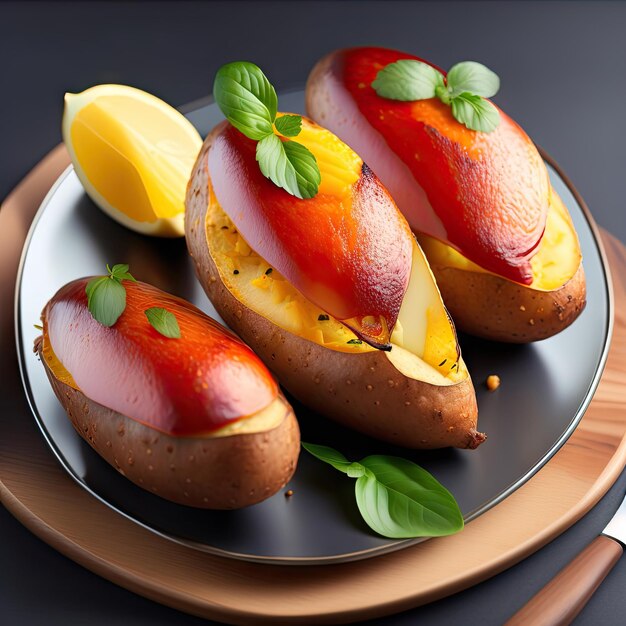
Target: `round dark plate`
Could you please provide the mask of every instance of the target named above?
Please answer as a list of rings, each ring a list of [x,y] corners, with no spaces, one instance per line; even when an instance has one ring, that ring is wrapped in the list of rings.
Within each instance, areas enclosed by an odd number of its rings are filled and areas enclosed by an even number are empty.
[[[290,499],[280,493],[258,505],[236,511],[204,511],[173,504],[136,487],[101,459],[76,433],[52,391],[42,366],[31,351],[41,310],[49,298],[65,283],[80,276],[102,273],[105,263],[129,263],[134,276],[189,300],[219,319],[195,277],[183,240],[162,240],[142,236],[123,228],[97,209],[86,195],[72,168],[68,168],[48,194],[35,218],[23,254],[16,290],[16,332],[21,371],[27,396],[42,433],[63,466],[80,485],[121,514],[164,537],[209,552],[253,561],[287,563],[317,563],[356,560],[402,548],[421,540],[391,540],[375,535],[361,519],[354,498],[354,481],[303,452],[296,473],[288,487],[295,492]],[[589,403],[601,375],[610,339],[612,312],[607,273],[593,228],[574,193],[553,167],[548,165],[553,185],[569,209],[581,240],[587,279],[588,305],[576,323],[555,337],[532,345],[505,345],[460,336],[464,356],[476,386],[480,413],[479,428],[488,434],[488,441],[476,450],[411,451],[384,444],[341,427],[294,402],[304,441],[333,446],[354,461],[371,454],[393,454],[410,459],[425,467],[455,495],[467,522],[481,514],[518,488],[547,462],[573,431]],[[186,113],[204,136],[221,117],[215,104],[197,105]],[[282,110],[303,111],[303,91],[281,95]],[[493,372],[503,379],[496,393],[487,393],[482,382]]]

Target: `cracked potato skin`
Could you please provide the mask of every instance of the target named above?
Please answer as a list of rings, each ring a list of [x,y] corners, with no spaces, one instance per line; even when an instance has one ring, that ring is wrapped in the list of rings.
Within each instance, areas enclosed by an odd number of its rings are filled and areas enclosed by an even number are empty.
[[[459,330],[472,335],[495,341],[514,343],[526,343],[541,340],[555,335],[574,322],[586,305],[585,273],[581,262],[575,275],[561,287],[552,291],[542,291],[519,284],[493,274],[474,272],[435,264],[430,264],[446,306]]]
[[[237,300],[224,284],[208,248],[205,225],[208,202],[208,182],[207,155],[212,140],[209,134],[196,163],[187,189],[186,210],[186,241],[199,280],[213,304],[226,323],[250,346],[289,392],[310,408],[345,425],[375,438],[409,448],[440,448],[444,447],[475,448],[485,440],[485,434],[476,431],[477,407],[472,383],[469,375],[464,381],[448,386],[438,386],[406,377],[393,366],[381,350],[357,354],[334,351],[284,330]]]
[[[262,501],[280,490],[291,478],[295,470],[300,448],[299,428],[292,409],[283,397],[279,396],[284,405],[285,416],[278,426],[267,432],[233,435],[226,437],[176,437],[165,434],[90,400],[81,392],[57,379],[42,356],[40,341],[36,348],[52,387],[76,431],[101,456],[124,476],[143,489],[177,503],[199,508],[216,509],[236,509]]]

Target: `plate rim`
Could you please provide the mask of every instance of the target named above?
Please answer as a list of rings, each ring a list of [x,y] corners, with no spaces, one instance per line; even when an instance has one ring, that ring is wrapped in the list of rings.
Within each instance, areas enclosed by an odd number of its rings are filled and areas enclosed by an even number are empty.
[[[252,555],[224,549],[174,535],[158,529],[124,511],[97,493],[74,472],[48,431],[36,408],[26,371],[25,350],[21,340],[22,330],[20,311],[20,297],[24,266],[33,236],[43,213],[58,189],[75,168],[70,164],[61,172],[44,197],[33,218],[24,241],[17,270],[14,295],[14,333],[20,377],[30,411],[47,444],[67,474],[83,489],[109,508],[141,527],[167,540],[195,550],[229,559],[260,564],[311,566],[352,562],[384,555],[404,549],[430,539],[426,537],[393,540],[383,545],[342,554],[307,557]],[[598,227],[587,205],[571,180],[553,158],[541,147],[537,146],[542,159],[555,170],[576,201],[590,230],[594,244],[600,258],[605,283],[604,288],[607,303],[606,336],[598,364],[582,402],[575,413],[566,429],[534,466],[489,501],[488,505],[479,507],[465,516],[464,520],[467,524],[496,506],[521,487],[544,467],[573,434],[585,413],[594,396],[605,368],[614,329],[614,297],[611,273]],[[195,112],[213,103],[212,95],[182,106],[180,110],[186,114]],[[302,90],[293,88],[280,91],[282,93],[291,93]]]

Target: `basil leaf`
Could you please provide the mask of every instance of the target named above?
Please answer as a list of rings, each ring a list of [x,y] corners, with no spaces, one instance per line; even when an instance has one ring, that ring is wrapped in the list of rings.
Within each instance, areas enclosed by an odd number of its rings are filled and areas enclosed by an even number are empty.
[[[111,277],[119,281],[126,279],[136,282],[136,280],[129,272],[129,264],[117,264],[110,268],[107,263],[107,269]]]
[[[260,169],[264,176],[268,178],[278,186],[286,189],[293,187],[297,187],[297,182],[294,169],[289,167],[284,150],[282,140],[276,135],[272,134],[265,137],[258,142],[256,148],[256,159],[259,164]]]
[[[376,532],[386,537],[395,538],[442,536],[457,532],[464,527],[463,516],[453,496],[429,473],[414,463],[399,457],[375,455],[367,457],[360,462],[351,463],[344,455],[330,447],[301,442],[303,448],[317,458],[353,478],[357,478],[355,492],[358,508],[365,522]]]
[[[304,145],[294,142],[282,142],[278,136],[274,134],[274,128],[285,137],[294,137],[300,133],[302,122],[301,115],[284,115],[277,119],[277,98],[275,90],[259,67],[250,62],[234,62],[222,66],[216,75],[213,92],[216,102],[230,123],[249,138],[258,142],[256,148],[256,158],[263,174],[278,186],[300,199],[310,198],[316,195],[321,181],[321,175],[315,157]]]
[[[372,86],[379,96],[395,100],[406,101],[411,101],[434,98],[437,87],[444,84],[443,75],[431,66],[425,63],[414,60],[401,60],[390,64],[378,72],[376,79],[372,82]]]
[[[321,182],[321,175],[316,158],[311,151],[302,144],[295,141],[282,142],[284,151],[289,162],[293,167],[296,173],[298,188],[301,195],[291,192],[292,194],[302,198],[312,198],[317,194],[319,186]]]
[[[453,496],[430,473],[404,458],[378,455],[365,458],[360,463],[368,471],[357,480],[355,491],[358,507],[366,523],[376,532],[386,537],[401,538],[450,535],[462,529],[464,524],[462,514]]]
[[[493,97],[498,91],[500,87],[500,80],[497,74],[481,64],[473,61],[459,62],[451,68],[447,75],[447,83],[449,94],[453,98],[465,92],[469,92],[475,95],[486,97]]]
[[[85,292],[87,296],[88,300],[88,306],[89,308],[92,295],[94,291],[98,284],[104,281],[109,280],[109,276],[100,276],[102,277],[97,277],[90,280],[87,284],[85,288]]]
[[[156,331],[168,338],[177,339],[181,337],[180,327],[174,314],[164,308],[156,307],[151,307],[144,312],[149,322]]]
[[[348,473],[348,468],[353,464],[345,458],[346,457],[336,450],[330,447],[302,442],[301,444],[304,449],[320,460],[331,465],[336,469],[345,473]]]
[[[217,73],[213,88],[213,95],[219,107],[230,123],[246,136],[254,140],[260,140],[264,137],[273,133],[273,124],[277,110],[277,96],[275,90],[259,67],[249,62],[233,62],[222,66]]]
[[[348,467],[346,472],[349,478],[359,478],[365,475],[367,472],[366,468],[361,464],[357,462],[352,462]]]
[[[256,158],[262,173],[275,184],[284,189],[289,193],[301,199],[315,197],[322,178],[314,155],[303,145],[294,141],[283,141],[276,135],[272,134],[258,141],[256,149]]]
[[[283,115],[275,120],[275,127],[284,137],[295,137],[300,133],[302,125],[302,117],[298,115]]]
[[[500,116],[498,111],[494,105],[480,96],[475,95],[465,92],[453,98],[451,102],[452,114],[456,120],[463,124],[468,128],[472,130],[484,132],[492,132],[500,124]]]
[[[500,118],[497,108],[483,98],[494,96],[499,91],[500,81],[498,76],[482,64],[472,61],[458,63],[451,68],[444,83],[443,75],[428,64],[419,61],[406,59],[391,63],[378,72],[376,79],[371,84],[379,96],[402,101],[413,101],[436,97],[445,104],[451,106],[453,117],[472,130],[491,133],[499,124]]]
[[[90,280],[85,289],[88,300],[88,308],[93,317],[100,323],[105,326],[110,327],[114,325],[126,307],[126,291],[122,284],[112,277],[108,276]]]

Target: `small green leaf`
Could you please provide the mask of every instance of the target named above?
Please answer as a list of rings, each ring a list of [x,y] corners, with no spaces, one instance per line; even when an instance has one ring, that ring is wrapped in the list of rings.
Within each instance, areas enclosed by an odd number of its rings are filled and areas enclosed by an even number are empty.
[[[92,295],[97,285],[104,281],[109,280],[109,276],[102,276],[96,277],[91,279],[87,284],[85,290],[88,300],[88,306],[90,306]]]
[[[278,186],[284,188],[295,186],[297,187],[297,183],[294,169],[289,167],[283,147],[283,143],[278,136],[273,134],[265,137],[258,142],[256,148],[256,159],[263,174]]]
[[[126,307],[126,291],[123,285],[111,276],[93,279],[87,284],[85,290],[88,300],[88,308],[94,319],[105,326],[110,327],[114,325]]]
[[[287,159],[295,170],[297,180],[299,195],[291,191],[292,195],[303,198],[312,198],[317,194],[319,186],[321,182],[321,175],[316,158],[311,151],[302,144],[295,141],[282,142]]]
[[[497,75],[482,64],[472,61],[458,63],[451,68],[444,83],[443,75],[428,64],[415,60],[406,59],[391,63],[378,72],[376,79],[371,84],[379,96],[401,101],[413,101],[436,97],[440,99],[443,103],[452,107],[452,113],[456,120],[472,130],[491,133],[500,123],[500,116],[494,105],[483,99],[496,95],[500,86],[500,80]]]
[[[405,538],[449,535],[462,529],[464,525],[463,516],[453,496],[428,472],[414,463],[399,457],[375,455],[367,457],[360,462],[352,463],[338,451],[326,446],[302,443],[303,447],[314,456],[353,478],[357,478],[355,492],[358,508],[364,520],[375,532],[389,538]]]
[[[352,462],[348,467],[346,473],[351,478],[359,478],[365,475],[367,471],[365,467],[361,464],[357,462]]]
[[[444,84],[443,75],[431,66],[420,61],[407,59],[398,61],[390,64],[378,72],[376,79],[372,82],[372,86],[378,95],[385,98],[402,101],[411,101],[434,98],[437,87]]]
[[[297,136],[301,130],[302,118],[297,115],[284,115],[277,119],[277,98],[275,90],[259,67],[249,62],[234,62],[222,66],[216,75],[213,92],[216,102],[230,123],[249,138],[258,142],[256,148],[256,157],[262,173],[278,186],[300,199],[310,198],[316,195],[322,177],[314,155],[304,146],[296,142],[282,142],[274,132],[274,128],[285,137]]]
[[[353,464],[345,458],[346,457],[336,450],[330,447],[302,442],[301,444],[304,449],[320,460],[331,465],[336,469],[344,473],[348,473],[348,468]]]
[[[456,63],[449,71],[447,75],[447,84],[450,95],[453,98],[465,92],[489,98],[495,96],[500,87],[500,80],[497,74],[492,71],[482,64],[472,61]]]
[[[256,148],[256,158],[262,173],[279,187],[283,188],[290,194],[302,199],[315,197],[321,180],[321,175],[314,155],[303,145],[297,142],[289,140],[283,141],[276,135],[272,134],[260,140]]]
[[[214,82],[213,95],[219,107],[230,123],[246,136],[257,141],[273,133],[273,124],[277,111],[277,96],[275,90],[259,67],[249,62],[241,61],[226,64],[219,69]]]
[[[117,264],[112,267],[114,268],[109,268],[107,263],[107,269],[111,277],[119,281],[125,279],[130,280],[136,282],[136,280],[129,272],[129,264]]]
[[[177,339],[181,337],[180,327],[174,314],[163,308],[157,307],[153,307],[145,310],[145,314],[149,322],[156,331],[168,338]]]
[[[500,122],[500,116],[498,111],[492,103],[479,96],[465,92],[453,98],[451,104],[452,114],[456,120],[463,124],[469,129],[482,132],[491,132],[497,128]]]
[[[275,120],[275,126],[279,133],[286,137],[295,137],[300,133],[302,125],[302,117],[298,115],[283,115]]]
[[[461,530],[464,524],[461,512],[454,498],[434,477],[421,467],[403,458],[377,455],[365,458],[360,462],[368,471],[357,480],[355,491],[359,509],[366,523],[376,532],[389,538],[402,538],[450,535]]]

